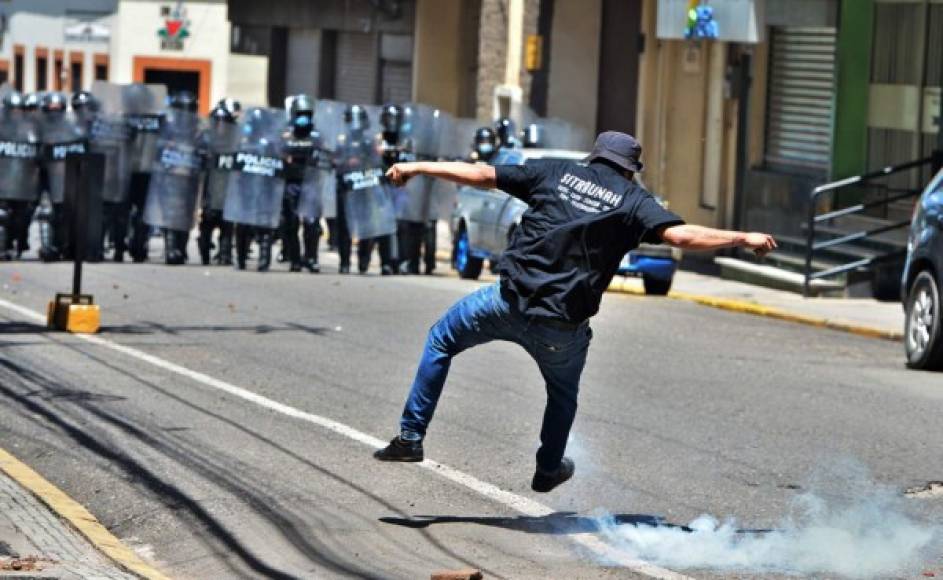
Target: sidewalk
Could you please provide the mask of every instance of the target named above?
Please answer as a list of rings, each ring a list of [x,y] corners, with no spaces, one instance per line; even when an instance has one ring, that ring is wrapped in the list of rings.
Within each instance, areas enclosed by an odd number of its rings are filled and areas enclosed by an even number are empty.
[[[0,577],[60,580],[131,580],[137,578],[164,578],[160,573],[138,559],[136,555],[118,541],[86,510],[17,459],[0,449]]]
[[[805,298],[797,294],[680,270],[675,277],[669,298],[685,300],[728,310],[769,317],[892,340],[901,340],[904,322],[904,310],[899,302],[882,302],[871,299],[823,298]],[[617,277],[610,286],[609,291],[636,294],[644,294],[640,279]]]

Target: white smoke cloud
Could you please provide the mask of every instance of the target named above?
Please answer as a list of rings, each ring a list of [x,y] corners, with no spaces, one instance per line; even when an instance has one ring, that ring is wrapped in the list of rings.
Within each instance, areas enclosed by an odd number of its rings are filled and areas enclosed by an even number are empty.
[[[722,521],[704,514],[688,525],[689,530],[670,526],[619,525],[611,515],[603,514],[597,520],[601,534],[615,547],[632,557],[658,565],[679,570],[691,569],[817,575],[838,575],[850,578],[885,578],[901,574],[912,575],[930,556],[931,549],[939,547],[943,538],[943,528],[918,521],[907,514],[907,501],[894,492],[871,485],[853,489],[854,496],[826,500],[813,493],[801,494],[794,502],[791,516],[786,518],[773,530],[766,532],[741,532],[733,519]]]

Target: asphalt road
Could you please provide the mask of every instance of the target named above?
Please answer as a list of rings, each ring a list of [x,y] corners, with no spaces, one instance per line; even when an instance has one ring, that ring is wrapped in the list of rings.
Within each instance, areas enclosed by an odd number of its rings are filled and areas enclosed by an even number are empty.
[[[365,443],[106,346],[50,332],[25,315],[0,305],[0,443],[92,511],[115,534],[177,578],[340,577],[425,578],[435,569],[477,567],[493,578],[637,578],[640,573],[602,560],[573,539],[593,531],[590,518],[607,511],[623,522],[655,515],[681,525],[706,512],[750,528],[778,528],[797,496],[811,489],[826,496],[853,498],[867,492],[867,479],[896,492],[943,477],[939,440],[943,439],[943,375],[907,371],[899,344],[732,313],[666,299],[608,295],[597,318],[570,453],[578,462],[575,480],[546,496],[528,490],[544,396],[539,373],[522,350],[507,344],[488,345],[457,357],[426,446],[427,457],[560,513],[547,517],[525,517],[509,505],[419,466],[378,464]],[[87,266],[86,287],[102,306],[104,328],[99,336],[297,410],[381,439],[391,438],[427,329],[442,311],[477,285],[447,277],[380,277],[241,272],[219,267],[102,264]],[[70,266],[10,262],[0,265],[0,299],[40,312],[55,292],[69,286]],[[906,500],[905,508],[919,521],[940,521],[943,499]],[[697,569],[683,572],[699,579],[724,575]],[[759,571],[744,570],[740,577],[759,577]],[[870,471],[863,480],[852,463]]]

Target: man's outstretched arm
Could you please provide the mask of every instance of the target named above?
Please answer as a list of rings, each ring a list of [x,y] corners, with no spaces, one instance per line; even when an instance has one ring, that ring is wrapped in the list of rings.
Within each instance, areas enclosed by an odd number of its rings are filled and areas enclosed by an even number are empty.
[[[496,187],[496,175],[495,168],[489,165],[458,162],[412,162],[412,163],[396,163],[387,171],[386,176],[395,186],[402,186],[411,178],[420,174],[443,179],[464,185],[487,189]]]
[[[731,231],[715,229],[701,226],[684,224],[664,227],[658,232],[661,238],[666,244],[686,250],[705,251],[734,247],[743,247],[751,250],[759,256],[763,256],[778,247],[772,236],[764,233]]]

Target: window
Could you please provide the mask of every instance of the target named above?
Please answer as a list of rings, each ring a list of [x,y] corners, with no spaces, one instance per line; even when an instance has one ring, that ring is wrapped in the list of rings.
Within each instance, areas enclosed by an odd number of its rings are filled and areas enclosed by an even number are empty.
[[[25,47],[21,45],[14,45],[14,70],[13,74],[14,80],[14,88],[18,91],[22,92],[24,88]]]
[[[826,176],[830,169],[835,86],[835,57],[836,29],[828,27],[802,27],[787,26],[771,28],[769,68],[768,107],[766,138],[765,161],[771,168]]]
[[[83,53],[70,53],[70,76],[71,86],[70,90],[73,92],[81,91],[83,86]]]
[[[56,50],[54,53],[53,80],[53,86],[55,91],[62,91],[64,84],[64,56],[62,50]]]
[[[109,59],[108,55],[102,54],[95,54],[94,71],[94,80],[107,81],[109,72]]]
[[[35,48],[35,76],[36,74],[35,83],[36,91],[46,91],[48,88],[48,51],[43,48]]]

